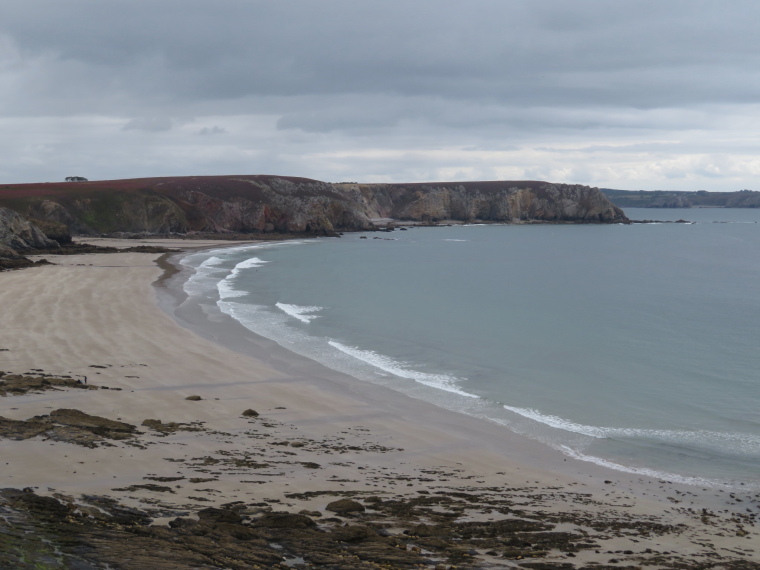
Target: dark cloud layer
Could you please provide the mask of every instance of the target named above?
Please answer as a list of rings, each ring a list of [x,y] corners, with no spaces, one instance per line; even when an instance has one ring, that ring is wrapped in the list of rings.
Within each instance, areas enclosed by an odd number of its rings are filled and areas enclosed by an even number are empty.
[[[716,190],[751,186],[760,169],[750,150],[757,136],[757,103],[760,99],[760,37],[754,32],[760,6],[750,2],[557,0],[504,2],[499,0],[370,1],[340,0],[279,2],[231,0],[98,1],[5,0],[0,8],[0,115],[4,131],[18,136],[1,147],[8,160],[0,166],[0,176],[9,181],[61,179],[77,166],[95,177],[273,171],[322,178],[405,180],[448,177],[484,178],[534,175],[564,181],[633,188],[706,186]]]

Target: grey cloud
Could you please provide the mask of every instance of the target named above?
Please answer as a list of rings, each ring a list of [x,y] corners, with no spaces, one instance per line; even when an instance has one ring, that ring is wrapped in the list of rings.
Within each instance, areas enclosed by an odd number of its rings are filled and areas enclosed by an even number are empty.
[[[735,76],[707,80],[712,72],[760,63],[760,38],[753,32],[753,17],[760,15],[760,8],[740,1],[733,10],[703,2],[697,11],[693,2],[511,2],[477,1],[466,4],[444,0],[413,2],[294,1],[285,3],[258,2],[210,4],[191,0],[180,2],[55,2],[40,0],[30,18],[30,5],[12,0],[3,25],[25,53],[48,56],[54,66],[72,62],[109,69],[98,85],[138,93],[159,92],[169,100],[230,99],[248,96],[359,93],[389,93],[408,96],[434,95],[464,100],[497,100],[523,104],[627,104],[646,107],[671,104],[674,91],[680,100],[702,101],[726,98],[750,100],[758,94]],[[692,66],[699,66],[704,73],[693,73]]]
[[[755,31],[760,5],[743,0],[722,4],[702,0],[636,1],[580,0],[471,0],[376,0],[272,1],[144,0],[4,0],[0,15],[0,126],[25,144],[0,147],[9,157],[3,176],[31,177],[48,163],[52,173],[82,156],[104,177],[116,169],[108,158],[129,156],[133,174],[169,174],[280,169],[282,173],[338,179],[497,176],[510,174],[575,176],[587,181],[652,171],[675,177],[694,164],[694,176],[711,177],[718,173],[685,156],[741,156],[729,183],[754,172],[747,157],[752,143],[741,132],[759,127],[752,122],[760,95],[760,36]],[[647,170],[642,162],[656,155],[675,163]],[[606,163],[573,165],[581,152]],[[193,130],[177,117],[197,117]],[[408,151],[405,158],[392,153],[399,148]],[[459,149],[440,156],[431,151]]]
[[[227,130],[221,127],[215,125],[211,127],[204,127],[195,133],[202,136],[225,134]]]
[[[174,125],[172,119],[165,117],[151,117],[147,118],[141,118],[133,119],[124,125],[123,130],[136,130],[150,132],[161,132],[171,130]]]

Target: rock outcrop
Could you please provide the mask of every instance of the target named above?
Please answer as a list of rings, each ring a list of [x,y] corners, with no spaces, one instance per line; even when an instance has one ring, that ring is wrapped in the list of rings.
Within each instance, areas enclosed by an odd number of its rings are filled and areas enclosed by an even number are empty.
[[[47,225],[48,235],[65,236],[67,231],[77,234],[112,234],[120,232],[161,234],[199,232],[230,233],[274,233],[332,235],[337,232],[375,229],[372,219],[384,218],[432,223],[444,220],[499,222],[617,223],[629,221],[598,189],[585,186],[531,181],[508,181],[407,184],[332,184],[304,178],[269,176],[207,176],[28,185],[0,188],[0,205],[10,205],[26,216]]]
[[[0,207],[0,246],[12,250],[16,253],[25,252],[36,249],[42,249],[58,247],[59,244],[55,241],[50,239],[44,234],[42,230],[14,211],[10,209]]]
[[[510,182],[478,182],[421,184],[356,185],[364,201],[376,217],[384,217],[416,221],[439,221],[444,220],[506,222],[534,221],[549,222],[609,223],[628,221],[622,211],[611,203],[598,189],[580,185],[556,184],[530,181]]]
[[[0,270],[30,266],[34,263],[24,257],[24,254],[32,253],[36,250],[55,248],[59,247],[59,243],[47,237],[41,229],[11,209],[0,207]]]

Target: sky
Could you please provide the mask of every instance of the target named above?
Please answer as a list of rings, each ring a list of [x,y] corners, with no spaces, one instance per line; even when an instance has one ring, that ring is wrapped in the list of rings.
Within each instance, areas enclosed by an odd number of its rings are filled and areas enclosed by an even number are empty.
[[[760,3],[754,1],[655,0],[249,0],[1,0],[0,21],[0,183],[62,181],[67,176],[84,176],[91,180],[184,175],[265,174],[300,176],[328,181],[391,182],[487,180],[543,180],[631,190],[760,190]]]

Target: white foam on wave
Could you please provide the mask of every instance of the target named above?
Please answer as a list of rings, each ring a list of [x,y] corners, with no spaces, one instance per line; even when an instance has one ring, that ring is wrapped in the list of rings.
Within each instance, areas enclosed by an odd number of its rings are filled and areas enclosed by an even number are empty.
[[[660,480],[666,480],[672,482],[691,485],[697,485],[705,487],[731,487],[724,482],[696,477],[684,476],[662,471],[659,471],[647,468],[627,466],[620,464],[594,456],[584,454],[565,445],[561,445],[556,448],[573,459],[592,463],[610,469],[649,477]]]
[[[220,265],[225,261],[219,257],[215,256],[211,256],[200,264],[199,268],[215,267]]]
[[[247,292],[235,289],[230,282],[226,278],[217,283],[217,289],[220,299],[224,300],[232,298],[247,296]]]
[[[227,273],[231,270],[223,265],[229,260],[224,258],[231,254],[236,254],[256,249],[261,249],[261,245],[248,245],[230,248],[216,249],[207,252],[193,253],[179,260],[181,264],[194,270],[193,274],[183,283],[183,290],[190,296],[201,296],[210,291],[217,289],[223,272]],[[227,283],[220,288],[229,296],[235,296]],[[235,269],[242,268],[237,265]]]
[[[220,277],[220,272],[228,270],[219,266],[225,261],[216,256],[212,256],[194,268],[195,272],[187,279],[183,285],[183,290],[190,296],[202,295],[206,291],[214,289]],[[181,262],[185,266],[193,267],[192,261],[186,262],[189,258],[184,258]]]
[[[557,416],[542,413],[534,409],[513,407],[506,405],[502,405],[505,409],[527,418],[554,428],[585,435],[596,438],[603,438],[608,437],[604,429],[575,423]]]
[[[407,368],[404,363],[395,361],[391,358],[370,350],[363,350],[356,347],[351,347],[330,339],[329,345],[348,355],[385,372],[403,378],[413,380],[421,384],[471,398],[480,398],[463,390],[456,383],[457,378],[449,375],[424,373]]]
[[[461,239],[445,238],[447,239],[443,239],[443,241],[454,242],[466,242],[470,240]]]
[[[251,257],[237,264],[221,283],[219,272],[230,270],[223,266],[229,261],[229,257],[269,249],[315,243],[315,240],[292,240],[283,242],[271,242],[255,244],[246,244],[238,246],[215,249],[209,251],[192,253],[182,258],[179,263],[196,271],[183,284],[184,291],[191,296],[198,296],[216,289],[223,298],[239,297],[245,294],[234,289],[231,282],[238,275],[241,270],[258,267],[268,262],[255,257]]]
[[[297,319],[302,322],[309,323],[320,316],[311,314],[322,310],[322,307],[314,306],[302,306],[277,302],[276,306],[281,310],[290,316]]]
[[[527,418],[551,427],[600,439],[609,438],[644,438],[672,444],[688,444],[699,447],[717,449],[723,449],[729,446],[733,450],[744,453],[753,454],[760,454],[760,437],[747,434],[716,432],[704,430],[664,430],[595,426],[579,424],[557,416],[542,413],[534,409],[513,407],[506,405],[502,405],[506,409]]]
[[[244,269],[256,268],[264,265],[270,263],[257,257],[252,257],[238,263],[232,270],[229,275],[217,283],[217,290],[221,300],[225,299],[246,296],[247,292],[235,289],[233,282]]]
[[[241,270],[251,268],[260,267],[269,262],[261,259],[257,257],[252,257],[241,262],[236,265],[233,270],[231,274],[236,276]]]

